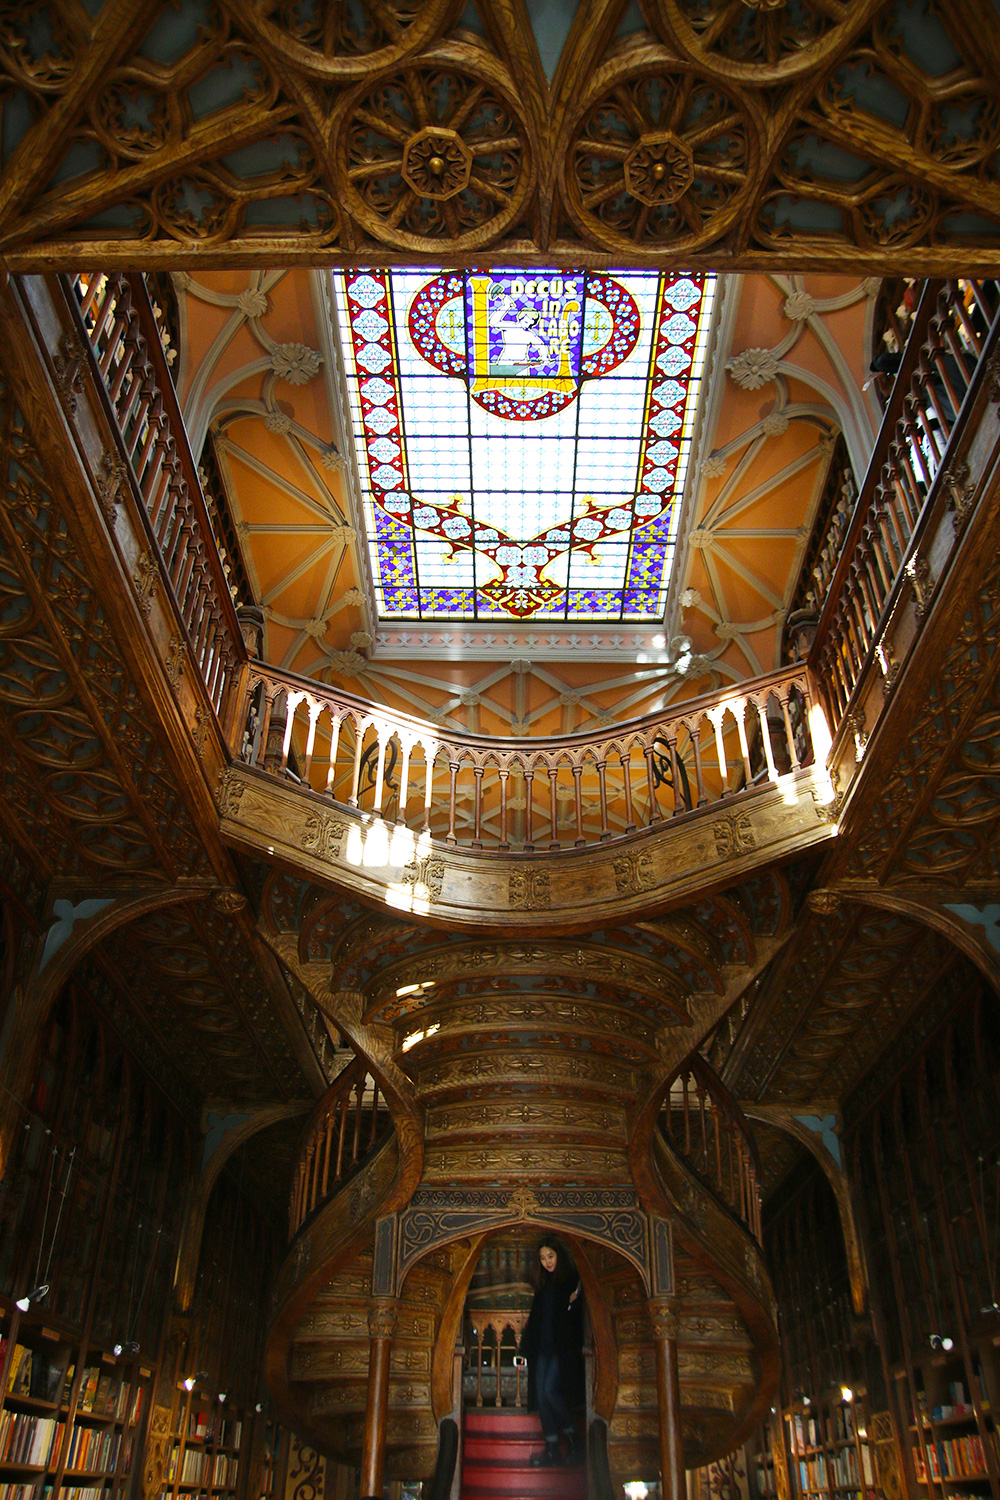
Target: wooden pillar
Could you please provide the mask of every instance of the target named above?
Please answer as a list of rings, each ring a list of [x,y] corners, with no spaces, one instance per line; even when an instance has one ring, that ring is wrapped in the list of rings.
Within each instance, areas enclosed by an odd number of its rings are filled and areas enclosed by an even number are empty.
[[[368,1317],[370,1349],[364,1435],[360,1474],[360,1500],[381,1500],[383,1490],[389,1378],[393,1332],[396,1324],[397,1306],[392,1299],[378,1298],[371,1303]]]
[[[648,1304],[654,1334],[660,1437],[662,1500],[686,1500],[686,1476],[683,1452],[678,1356],[678,1335],[679,1321],[674,1304],[670,1299],[656,1298]]]

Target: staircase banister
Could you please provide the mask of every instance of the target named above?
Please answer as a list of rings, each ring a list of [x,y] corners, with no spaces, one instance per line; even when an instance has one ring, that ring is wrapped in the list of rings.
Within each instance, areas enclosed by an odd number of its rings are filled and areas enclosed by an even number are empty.
[[[239,621],[219,552],[214,530],[205,500],[200,476],[190,445],[186,427],[163,346],[144,275],[133,271],[125,277],[159,387],[159,394],[176,446],[182,469],[189,488],[198,523],[203,529],[206,540],[214,544],[205,548],[209,567],[217,587],[219,604],[233,638],[235,652],[234,665],[239,666],[248,659]]]
[[[804,662],[670,704],[664,709],[617,723],[598,732],[583,730],[560,736],[540,737],[489,736],[465,731],[460,734],[394,708],[390,709],[340,689],[333,690],[314,680],[253,660],[247,675],[247,697],[263,682],[268,690],[312,699],[357,715],[368,722],[382,720],[394,731],[410,732],[419,740],[435,740],[439,753],[465,753],[478,756],[492,751],[511,757],[538,760],[592,748],[645,748],[656,729],[669,724],[683,725],[684,721],[735,702],[763,699],[775,689],[797,687],[812,698],[810,677]]]
[[[668,1099],[672,1085],[685,1069],[689,1069],[703,1083],[707,1090],[720,1105],[724,1113],[737,1124],[748,1145],[754,1167],[759,1174],[761,1170],[760,1158],[749,1120],[737,1101],[708,1062],[699,1053],[693,1053],[677,1068],[665,1086],[660,1105],[661,1110]]]
[[[351,1092],[357,1082],[370,1071],[364,1058],[356,1057],[344,1067],[315,1105],[303,1127],[296,1147],[295,1158],[296,1165],[303,1149],[320,1123],[324,1120],[331,1107]]]
[[[909,335],[864,477],[859,486],[854,512],[842,542],[837,566],[832,576],[810,651],[809,661],[817,663],[839,607],[843,588],[851,569],[858,543],[869,520],[875,490],[889,455],[889,449],[897,434],[897,430],[938,302],[939,294],[945,283],[941,278],[926,282],[910,328]]]

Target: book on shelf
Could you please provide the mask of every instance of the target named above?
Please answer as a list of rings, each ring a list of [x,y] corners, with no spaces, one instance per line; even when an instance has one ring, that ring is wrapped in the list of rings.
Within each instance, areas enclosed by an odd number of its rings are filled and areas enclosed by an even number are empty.
[[[31,1351],[24,1345],[17,1343],[11,1356],[7,1385],[7,1393],[17,1395],[27,1394],[31,1368]]]

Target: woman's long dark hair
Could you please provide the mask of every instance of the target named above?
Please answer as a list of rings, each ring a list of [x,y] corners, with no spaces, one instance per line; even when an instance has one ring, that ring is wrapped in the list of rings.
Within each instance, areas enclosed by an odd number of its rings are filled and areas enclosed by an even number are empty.
[[[536,1289],[540,1288],[550,1275],[557,1282],[575,1282],[577,1278],[576,1267],[563,1244],[554,1236],[547,1236],[539,1242],[536,1253],[533,1276]],[[539,1257],[542,1250],[548,1248],[555,1252],[557,1259],[555,1269],[550,1273],[545,1272],[540,1263]]]

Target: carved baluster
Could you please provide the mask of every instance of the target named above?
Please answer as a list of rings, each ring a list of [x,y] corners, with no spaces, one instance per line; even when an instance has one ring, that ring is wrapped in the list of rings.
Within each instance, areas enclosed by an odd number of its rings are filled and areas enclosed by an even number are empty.
[[[348,806],[356,809],[359,805],[358,795],[363,747],[363,743],[367,726],[367,721],[360,722],[352,715],[355,732],[355,751],[350,794],[348,800]]]
[[[684,1138],[685,1142],[684,1151],[686,1156],[690,1158],[691,1148],[691,1137],[690,1104],[689,1096],[690,1074],[686,1069],[682,1075],[683,1116],[684,1122]]]
[[[450,777],[449,800],[449,826],[445,841],[452,845],[457,845],[456,824],[457,798],[457,776],[460,766],[460,760],[449,758]]]
[[[338,1143],[335,1176],[335,1182],[340,1182],[343,1172],[343,1162],[349,1111],[349,1094],[345,1094],[338,1103],[339,1121]]]
[[[923,433],[918,442],[929,486],[939,466],[944,444],[942,435],[943,429],[932,421],[927,410],[928,401],[938,415],[929,378],[921,370],[919,396],[915,410],[917,431]]]
[[[385,726],[376,726],[377,742],[378,746],[377,763],[374,789],[373,812],[374,816],[381,817],[382,809],[382,798],[384,787],[384,767],[387,744],[385,736]]]
[[[673,793],[673,803],[672,816],[677,816],[681,812],[686,810],[684,794],[680,777],[676,736],[670,736],[667,741],[671,766]]]
[[[313,759],[316,733],[318,720],[322,705],[317,700],[308,700],[308,727],[302,775],[304,782],[308,784]]]
[[[610,830],[608,824],[607,785],[606,784],[606,757],[602,757],[597,762],[601,816],[601,822],[600,841],[607,841],[610,837]]]
[[[152,448],[166,424],[161,399],[158,394],[152,399],[144,393],[139,404],[139,414],[136,429],[137,441],[132,450],[132,462],[137,473],[142,474],[146,468]]]
[[[341,722],[341,718],[331,709],[331,740],[326,781],[324,790],[333,796],[336,771],[336,766]]]
[[[496,1389],[494,1407],[501,1407],[501,1356],[502,1332],[499,1319],[492,1324],[496,1342]]]
[[[653,826],[655,822],[660,821],[659,809],[656,797],[653,766],[654,750],[654,745],[650,743],[644,747],[644,754],[646,762],[647,785],[649,813],[647,826]]]
[[[123,384],[130,374],[136,357],[138,345],[138,316],[133,311],[128,318],[122,337],[124,349],[114,380],[108,386],[109,397],[117,415]]]
[[[744,766],[745,786],[749,787],[752,782],[752,775],[745,726],[746,700],[738,700],[730,706],[736,723],[742,760]]]
[[[356,1091],[356,1101],[351,1163],[356,1166],[359,1158],[359,1149],[364,1093],[367,1074],[362,1074],[355,1085]]]
[[[500,784],[500,839],[498,847],[501,852],[509,850],[509,845],[507,829],[507,783],[509,775],[509,768],[503,768],[498,771]]]
[[[313,1167],[311,1176],[310,1199],[312,1208],[314,1208],[319,1200],[319,1185],[321,1173],[322,1155],[320,1140],[318,1134],[314,1138],[310,1148],[313,1156]]]
[[[372,1121],[371,1130],[369,1138],[369,1151],[374,1144],[377,1134],[377,1118],[379,1094],[378,1082],[373,1077],[372,1110]]]
[[[634,832],[636,827],[633,817],[631,784],[630,777],[630,758],[631,752],[630,749],[620,752],[620,761],[623,773],[626,816],[626,822],[625,833]]]
[[[557,790],[558,764],[554,767],[550,766],[548,772],[550,787],[550,836],[549,849],[554,850],[560,848],[557,823]]]
[[[861,564],[859,568],[859,583],[867,610],[867,635],[869,644],[874,626],[880,616],[885,594],[882,589],[880,577],[874,565],[874,550],[870,530],[866,527],[863,533],[860,551],[861,555]]]
[[[473,848],[482,848],[482,790],[485,765],[474,765],[474,835],[472,843]]]
[[[404,739],[400,736],[401,756],[401,762],[399,796],[397,810],[396,825],[405,826],[405,812],[408,795],[408,783],[410,759],[415,742],[409,738]]]
[[[786,742],[788,747],[791,764],[793,770],[799,769],[800,764],[796,748],[794,731],[791,722],[789,710],[789,695],[787,691],[779,697],[781,705],[786,732]]]
[[[85,324],[95,303],[107,291],[107,279],[104,273],[92,274],[85,291],[83,287],[83,276],[79,275],[74,278],[74,287],[80,303],[80,313]],[[98,309],[102,307],[104,303],[98,303]]]
[[[333,1113],[328,1111],[324,1118],[324,1160],[322,1178],[321,1194],[324,1200],[328,1193],[328,1185],[332,1151],[333,1131]]]
[[[582,774],[583,768],[582,764],[572,765],[572,772],[574,779],[574,791],[576,826],[576,832],[575,847],[581,847],[586,844],[583,828],[582,816]]]
[[[701,1147],[702,1169],[706,1176],[708,1175],[708,1148],[706,1110],[706,1091],[703,1083],[699,1081],[696,1085],[696,1093],[701,1132]]]
[[[697,799],[696,806],[701,807],[706,805],[708,800],[704,784],[700,744],[700,736],[703,719],[699,716],[693,733],[689,722],[686,721],[694,752],[697,793]]]
[[[526,765],[524,773],[525,789],[525,811],[526,815],[525,836],[525,851],[533,851],[533,785],[534,769],[533,765]]]
[[[303,695],[299,694],[288,694],[286,701],[286,718],[279,769],[279,774],[283,774],[286,770],[289,756],[291,739],[294,726],[294,716]]]
[[[433,772],[436,759],[436,747],[425,745],[425,791],[424,814],[422,833],[429,833],[430,827],[433,786]]]
[[[723,1180],[721,1145],[721,1127],[722,1117],[714,1102],[710,1099],[709,1104],[712,1121],[712,1127],[714,1139],[716,1177],[716,1181],[721,1195],[723,1190],[724,1178]]]
[[[722,722],[726,709],[722,707],[709,712],[708,716],[714,727],[717,753],[721,782],[723,799],[731,794],[728,779],[728,769],[724,746],[722,730]]]
[[[262,720],[258,745],[257,758],[249,763],[265,767],[269,729],[277,692],[269,695],[265,689],[263,704]]]
[[[128,325],[129,309],[122,303],[118,303],[115,308],[109,331],[108,341],[103,353],[98,356],[98,363],[101,375],[107,386],[108,382],[108,373],[122,340],[122,336]]]
[[[476,1406],[483,1407],[482,1382],[483,1354],[483,1336],[484,1330],[481,1326],[479,1330],[474,1330],[474,1335],[477,1340],[477,1373]]]
[[[776,783],[778,776],[773,758],[773,750],[771,742],[769,723],[766,710],[767,701],[756,700],[756,706],[762,742],[768,774],[768,782]]]

